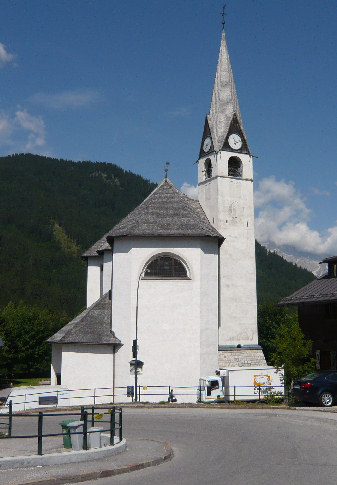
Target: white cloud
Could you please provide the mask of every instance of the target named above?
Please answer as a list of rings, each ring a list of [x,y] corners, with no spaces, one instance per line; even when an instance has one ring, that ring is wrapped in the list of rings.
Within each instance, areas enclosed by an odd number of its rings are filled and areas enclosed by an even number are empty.
[[[59,110],[64,110],[70,108],[80,108],[85,107],[94,103],[101,100],[101,95],[97,91],[91,90],[83,90],[79,89],[70,91],[64,91],[57,93],[52,94],[44,93],[37,93],[30,97],[28,100],[33,103],[49,108]]]
[[[180,190],[186,195],[191,198],[197,200],[198,198],[198,190],[197,186],[194,186],[186,182],[184,182]]]
[[[35,117],[31,115],[25,110],[18,110],[15,114],[15,120],[18,126],[24,130],[28,132],[28,140],[24,149],[30,151],[45,145],[45,123],[41,117]]]
[[[321,195],[326,196],[330,196],[330,192],[325,190],[321,190],[314,187],[311,187],[311,191],[312,191],[314,195],[323,196]]]
[[[185,107],[181,106],[183,107],[178,107],[168,113],[169,116],[175,118],[184,118],[188,116],[189,116],[190,112],[189,108]]]
[[[2,43],[0,43],[0,67],[2,67],[6,64],[14,60],[15,56],[12,54],[8,53],[4,44]]]
[[[309,223],[311,211],[307,207],[304,199],[301,193],[297,190],[292,182],[278,181],[273,177],[261,179],[255,192],[255,206],[257,213],[255,220],[255,231],[256,237],[260,242],[268,243],[277,247],[284,246],[292,246],[300,251],[319,255],[320,256],[328,256],[336,253],[337,243],[337,223],[322,233],[310,228]]]
[[[46,135],[45,124],[43,120],[40,116],[34,116],[28,113],[26,110],[19,109],[13,114],[4,112],[0,112],[0,146],[8,147],[9,150],[22,151],[39,151],[46,143]]]
[[[0,112],[0,146],[5,145],[8,140],[9,140],[13,130],[13,122],[10,118],[8,114],[4,112]]]

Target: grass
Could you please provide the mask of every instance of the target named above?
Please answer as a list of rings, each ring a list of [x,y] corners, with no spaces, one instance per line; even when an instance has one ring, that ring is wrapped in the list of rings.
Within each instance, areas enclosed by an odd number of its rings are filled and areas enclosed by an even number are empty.
[[[36,386],[40,384],[40,381],[49,381],[49,379],[47,378],[39,377],[35,377],[33,378],[17,378],[12,380],[13,386],[13,387],[30,386]]]

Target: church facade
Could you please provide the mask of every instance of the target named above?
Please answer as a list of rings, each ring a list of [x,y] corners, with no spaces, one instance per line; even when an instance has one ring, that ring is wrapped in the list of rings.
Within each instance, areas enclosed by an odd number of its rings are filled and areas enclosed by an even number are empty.
[[[173,387],[180,401],[195,402],[200,377],[214,375],[218,368],[266,366],[263,353],[258,344],[257,321],[252,158],[243,126],[225,36],[223,30],[210,110],[206,117],[198,161],[198,201],[189,198],[178,190],[167,177],[142,203],[82,255],[87,261],[87,309],[49,339],[53,348],[51,379],[52,385],[61,384],[70,388],[111,388],[115,401],[127,401],[127,386],[135,385],[135,372],[137,372],[137,384],[141,386],[143,401],[161,401],[169,386]]]

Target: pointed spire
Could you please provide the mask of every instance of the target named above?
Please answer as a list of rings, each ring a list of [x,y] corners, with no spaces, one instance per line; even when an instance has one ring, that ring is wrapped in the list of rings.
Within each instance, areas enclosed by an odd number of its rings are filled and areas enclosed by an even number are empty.
[[[234,81],[230,60],[228,52],[224,30],[223,29],[217,67],[212,96],[210,111],[207,117],[211,133],[213,143],[215,151],[220,151],[223,145],[225,140],[234,115],[235,114],[243,134],[244,131]]]

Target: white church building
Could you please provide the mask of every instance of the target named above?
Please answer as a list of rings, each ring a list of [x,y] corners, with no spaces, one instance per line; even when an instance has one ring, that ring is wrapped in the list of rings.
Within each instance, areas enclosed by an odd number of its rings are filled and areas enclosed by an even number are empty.
[[[142,400],[157,401],[167,399],[168,386],[173,387],[179,401],[196,401],[196,390],[200,378],[211,375],[220,368],[266,366],[262,348],[258,344],[253,191],[253,164],[241,117],[225,36],[223,30],[210,110],[205,121],[198,162],[198,202],[181,193],[166,177],[143,202],[84,253],[87,263],[87,309],[49,339],[52,344],[51,384],[77,388],[111,388],[115,401],[128,401],[126,388],[135,384],[135,356],[138,369],[137,382],[141,389]],[[138,350],[135,355],[135,340]]]

